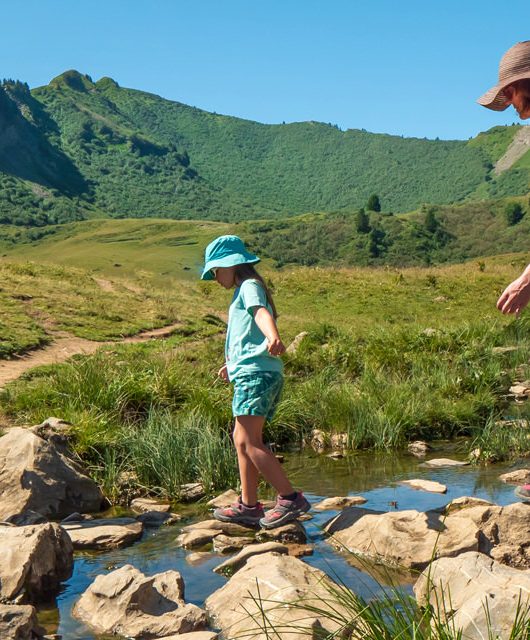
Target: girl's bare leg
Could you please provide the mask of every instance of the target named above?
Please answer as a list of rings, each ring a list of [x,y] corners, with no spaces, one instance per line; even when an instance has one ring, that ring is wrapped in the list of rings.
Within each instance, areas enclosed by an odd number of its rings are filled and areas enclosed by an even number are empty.
[[[237,452],[241,484],[242,501],[249,506],[257,503],[257,493],[258,479],[260,472],[267,482],[273,486],[280,495],[291,495],[294,490],[280,464],[273,454],[264,446],[262,439],[262,432],[265,421],[263,416],[237,416],[233,436]]]

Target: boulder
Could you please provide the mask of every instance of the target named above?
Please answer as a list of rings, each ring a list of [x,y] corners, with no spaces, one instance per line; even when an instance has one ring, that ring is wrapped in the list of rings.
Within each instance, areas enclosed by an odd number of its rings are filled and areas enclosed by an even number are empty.
[[[506,567],[483,554],[475,552],[469,552],[454,558],[442,558],[434,561],[418,580],[414,588],[419,604],[423,606],[430,602],[442,619],[449,620],[456,630],[461,629],[464,640],[483,640],[490,637],[501,638],[508,638],[516,616],[518,607],[523,611],[528,611],[530,604],[530,571],[521,571]]]
[[[143,531],[143,524],[135,519],[123,517],[125,518],[96,519],[73,522],[63,522],[62,526],[68,534],[76,550],[86,550],[90,549],[99,550],[121,548],[129,545],[141,538]]]
[[[419,466],[424,467],[436,468],[443,467],[453,467],[466,466],[470,464],[468,461],[458,461],[453,459],[445,458],[436,458],[424,462]]]
[[[460,511],[446,518],[445,522],[455,521],[460,517],[472,522],[480,531],[479,548],[477,550],[489,555],[500,563],[519,568],[530,568],[530,504],[516,502],[504,507],[494,505],[490,506],[477,506]]]
[[[408,486],[414,489],[426,491],[426,492],[439,493],[443,494],[447,492],[447,486],[437,482],[428,480],[420,479],[401,480],[398,484]]]
[[[413,510],[390,512],[379,512],[357,507],[349,507],[325,525],[325,530],[331,536],[330,543],[356,554],[390,565],[410,569],[422,569],[430,562],[436,549],[436,557],[453,556],[469,551],[478,551],[479,529],[472,519],[463,517],[469,510],[458,513],[459,517],[448,517],[443,520],[438,512],[420,512]]]
[[[248,640],[265,640],[272,637],[299,640],[315,637],[326,637],[328,633],[338,632],[340,627],[333,617],[344,614],[339,604],[328,605],[331,587],[336,586],[326,574],[296,558],[275,553],[267,553],[252,558],[220,589],[208,597],[205,604],[208,612],[226,638],[244,637]],[[311,607],[330,611],[329,616],[312,611]],[[332,605],[337,613],[331,610]]]
[[[273,541],[284,543],[288,543],[305,544],[307,540],[306,530],[302,524],[295,520],[285,525],[271,529],[262,529],[256,533],[256,540],[260,542]]]
[[[236,552],[244,547],[255,543],[254,538],[250,537],[236,536],[227,536],[220,534],[213,539],[213,548],[215,552],[223,554],[228,554]]]
[[[54,445],[27,429],[14,428],[0,438],[0,493],[2,497],[0,504],[0,520],[5,520],[10,517],[32,510],[46,517],[64,517],[75,511],[99,511],[103,499],[103,495],[97,485],[86,475],[78,464]]]
[[[198,607],[184,602],[184,585],[181,575],[176,571],[167,571],[148,578],[131,565],[126,565],[106,575],[99,575],[82,595],[73,608],[73,616],[89,625],[98,634],[114,634],[134,638],[157,638],[177,634],[203,630],[206,625],[206,613]]]
[[[311,436],[310,445],[315,451],[320,452],[324,450],[326,446],[328,439],[328,435],[324,431],[317,429],[312,429]]]
[[[3,640],[32,640],[45,634],[45,630],[40,627],[37,621],[37,613],[35,608],[30,605],[8,605],[0,604],[0,637]]]
[[[409,452],[413,455],[417,457],[424,457],[431,448],[429,444],[425,441],[417,440],[419,441],[414,441],[408,444],[407,448]]]
[[[271,553],[272,552],[279,554],[288,554],[288,547],[276,542],[266,542],[259,544],[254,544],[241,550],[240,552],[228,559],[214,568],[214,572],[222,574],[231,575],[243,567],[251,557],[258,555]]]
[[[500,475],[499,478],[502,482],[509,484],[517,485],[521,485],[530,483],[530,469],[521,469],[514,471],[510,472]]]
[[[366,503],[367,501],[363,496],[350,496],[340,497],[336,497],[330,497],[325,499],[313,506],[313,509],[318,510],[337,510]]]
[[[197,501],[206,495],[206,491],[201,481],[196,483],[190,483],[184,484],[180,486],[180,500],[183,502],[193,502]]]
[[[45,524],[17,527],[0,525],[0,601],[21,603],[41,600],[49,597],[59,588],[61,581],[67,580],[72,575],[73,561],[73,550],[71,541],[67,534],[59,525],[49,523]]]

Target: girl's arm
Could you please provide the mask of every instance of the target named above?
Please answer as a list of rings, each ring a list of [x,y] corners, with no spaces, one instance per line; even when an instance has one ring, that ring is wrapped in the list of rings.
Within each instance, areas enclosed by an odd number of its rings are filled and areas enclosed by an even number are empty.
[[[260,307],[254,308],[254,318],[257,325],[267,339],[268,343],[267,347],[268,351],[271,355],[278,356],[284,353],[286,349],[279,335],[275,320],[266,307],[258,306]]]

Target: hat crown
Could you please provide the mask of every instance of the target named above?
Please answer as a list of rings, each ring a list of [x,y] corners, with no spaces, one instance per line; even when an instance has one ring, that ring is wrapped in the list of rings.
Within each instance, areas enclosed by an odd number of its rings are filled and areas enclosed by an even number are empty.
[[[235,254],[243,254],[247,253],[244,243],[238,236],[232,235],[225,235],[217,238],[208,245],[205,252],[205,261],[217,260]]]
[[[526,73],[530,73],[530,41],[524,41],[518,43],[513,46],[505,53],[501,59],[499,67],[499,83],[509,82],[512,77]]]

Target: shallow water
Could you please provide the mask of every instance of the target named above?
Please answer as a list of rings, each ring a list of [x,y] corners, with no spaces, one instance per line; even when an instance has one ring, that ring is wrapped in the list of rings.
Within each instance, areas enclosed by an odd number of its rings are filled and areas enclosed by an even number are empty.
[[[526,465],[501,465],[454,467],[435,469],[421,468],[421,460],[407,454],[350,454],[342,459],[334,460],[321,454],[303,452],[286,455],[285,468],[294,485],[302,490],[313,503],[330,496],[361,495],[367,499],[366,508],[382,511],[413,509],[421,511],[443,506],[452,499],[462,496],[476,496],[504,506],[516,501],[512,487],[501,482],[498,478],[501,473]],[[131,563],[142,572],[149,575],[171,569],[177,569],[185,579],[185,600],[201,606],[208,596],[226,582],[226,578],[213,573],[212,569],[227,557],[213,554],[199,565],[191,566],[185,559],[191,552],[178,547],[175,542],[180,530],[178,526],[156,529],[147,529],[141,541],[125,549],[93,554],[76,554],[74,573],[65,584],[54,605],[41,610],[40,619],[50,633],[59,633],[66,640],[102,640],[105,636],[97,636],[71,617],[70,610],[77,599],[98,575]],[[347,562],[346,558],[332,549],[322,538],[321,527],[336,511],[313,512],[314,518],[305,524],[310,543],[315,545],[314,555],[304,558],[307,563],[323,570],[336,579],[340,580],[357,593],[367,597],[380,589],[374,580]],[[419,491],[397,484],[400,480],[421,478],[438,481],[448,486],[446,495],[435,494]],[[442,445],[427,458],[442,457],[460,459],[454,448]],[[186,523],[198,519],[196,514],[190,516]]]

